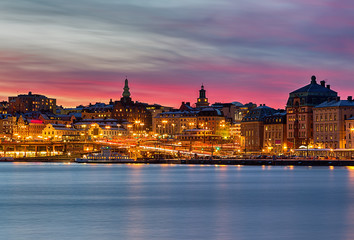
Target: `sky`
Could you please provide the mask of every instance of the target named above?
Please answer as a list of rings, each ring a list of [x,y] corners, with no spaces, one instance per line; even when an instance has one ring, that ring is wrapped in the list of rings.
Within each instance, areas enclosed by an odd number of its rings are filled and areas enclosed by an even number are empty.
[[[344,99],[353,94],[354,82],[354,1],[350,0],[204,0],[49,0],[0,0],[0,100],[6,100],[10,96],[31,92],[58,99],[56,104],[71,107],[81,104],[119,100],[123,91],[125,76],[129,79],[132,100],[178,107],[182,101],[196,102],[200,86],[204,84],[209,102],[234,102],[264,104],[276,108],[284,108],[290,92],[308,84],[312,75],[316,75],[318,82],[323,79]]]

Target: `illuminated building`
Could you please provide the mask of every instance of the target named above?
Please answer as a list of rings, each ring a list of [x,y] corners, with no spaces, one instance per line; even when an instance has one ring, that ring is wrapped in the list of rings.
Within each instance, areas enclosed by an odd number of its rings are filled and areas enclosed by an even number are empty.
[[[275,114],[276,110],[265,105],[266,104],[261,104],[259,107],[251,109],[247,115],[243,119],[241,123],[241,129],[242,135],[245,139],[245,151],[261,151],[263,147],[264,135],[264,121],[265,117]]]
[[[302,145],[308,146],[313,144],[313,108],[317,105],[321,104],[329,99],[334,101],[337,97],[337,92],[330,89],[330,85],[325,86],[325,81],[321,81],[320,84],[317,84],[315,76],[311,76],[311,83],[290,93],[288,99],[286,108],[287,112],[287,137],[288,145],[294,148],[298,148]]]
[[[0,102],[0,114],[7,114],[8,110],[8,107],[9,105],[7,101],[4,101]]]
[[[210,131],[214,134],[223,135],[229,137],[229,124],[225,122],[225,118],[221,111],[210,107],[196,108],[192,108],[188,102],[186,103],[182,102],[180,109],[175,111],[165,112],[158,114],[153,119],[153,132],[163,136],[165,135],[171,137],[178,134],[182,134],[184,131],[192,129],[202,129]]]
[[[66,139],[84,140],[84,137],[83,130],[78,129],[74,128],[70,125],[58,124],[47,124],[45,128],[42,131],[42,138],[45,140],[58,141],[62,141]]]
[[[123,89],[124,89],[121,100],[114,103],[113,107],[112,118],[119,120],[121,122],[128,122],[132,124],[134,131],[151,131],[152,120],[151,113],[147,109],[148,104],[137,102],[132,101],[130,95],[128,83],[128,79],[125,79],[125,84]]]
[[[95,123],[94,123],[89,126],[88,131],[88,140],[103,139],[112,140],[121,138],[122,136],[126,136],[128,132],[127,131],[127,130],[123,128],[119,125],[106,125]]]
[[[326,101],[320,104],[313,108],[314,124],[314,143],[316,147],[336,149],[337,148],[346,148],[346,120],[351,118],[354,114],[354,102],[351,96],[346,100],[340,100],[339,97],[335,100],[330,101]]]
[[[97,103],[93,105],[91,104],[88,106],[83,108],[81,114],[82,112],[82,118],[85,119],[97,119],[108,118],[112,118],[113,102],[110,102],[110,104],[101,103]]]
[[[29,91],[28,95],[19,95],[15,97],[9,97],[9,100],[8,113],[12,114],[19,113],[24,113],[36,111],[46,111],[54,113],[56,113],[56,99],[48,98],[45,96],[37,94],[33,94]]]
[[[223,116],[222,112],[217,109],[216,109],[209,107],[205,107],[200,110],[197,115],[197,126],[200,130],[201,129],[211,130],[213,134],[225,135],[229,136],[229,124],[226,124],[224,114]]]
[[[209,105],[208,98],[206,98],[206,91],[204,90],[204,86],[202,85],[200,90],[199,91],[199,98],[197,99],[196,106],[197,108],[202,107],[208,107]]]
[[[3,135],[8,137],[12,137],[13,133],[13,127],[14,127],[16,122],[16,118],[9,114],[1,114],[0,117],[0,135]]]
[[[181,111],[173,111],[160,113],[156,115],[153,119],[153,132],[162,135],[170,136],[171,137],[177,134],[179,134],[188,129],[192,129],[197,127],[197,115],[198,111],[194,110],[188,111],[179,110]],[[184,102],[182,105],[183,106]]]
[[[287,149],[286,126],[286,113],[285,111],[283,112],[277,112],[264,118],[264,138],[263,147],[265,151],[270,152],[276,153],[280,153]]]
[[[346,148],[349,149],[353,149],[354,147],[354,117],[350,117],[352,118],[349,118],[345,121],[346,125],[346,143]]]
[[[178,135],[177,134],[177,139],[181,141],[192,142],[197,142],[212,143],[216,143],[222,139],[222,137],[214,134],[213,133],[211,130],[201,129],[189,129],[184,131],[182,131],[184,132]]]

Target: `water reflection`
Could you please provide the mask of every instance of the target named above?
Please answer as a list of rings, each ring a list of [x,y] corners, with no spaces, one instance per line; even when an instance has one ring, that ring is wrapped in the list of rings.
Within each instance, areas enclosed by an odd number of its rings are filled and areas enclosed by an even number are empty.
[[[113,165],[15,164],[1,164],[0,173],[0,236],[5,239],[84,239],[88,240],[99,239],[258,239],[270,240],[279,239],[354,239],[354,203],[354,168],[306,167],[251,166],[189,165]]]

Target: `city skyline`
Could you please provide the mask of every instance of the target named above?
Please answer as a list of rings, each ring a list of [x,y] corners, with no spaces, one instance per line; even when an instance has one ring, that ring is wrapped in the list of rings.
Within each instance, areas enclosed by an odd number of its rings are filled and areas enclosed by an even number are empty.
[[[58,99],[58,104],[69,107],[96,101],[107,102],[111,98],[118,101],[123,91],[124,79],[128,76],[132,100],[178,107],[182,101],[195,102],[202,82],[205,87],[210,103],[238,101],[242,103],[252,102],[278,108],[285,108],[288,93],[300,86],[308,84],[312,75],[316,75],[318,81],[325,80],[343,99],[350,95],[353,88],[353,49],[351,24],[354,20],[351,13],[354,3],[347,1],[313,1],[309,2],[271,1],[264,3],[253,1],[191,1],[165,2],[156,0],[148,3],[137,1],[115,3],[107,0],[103,1],[38,1],[18,0],[0,3],[0,22],[3,32],[0,41],[1,84],[0,99],[5,100],[10,96],[32,92]]]

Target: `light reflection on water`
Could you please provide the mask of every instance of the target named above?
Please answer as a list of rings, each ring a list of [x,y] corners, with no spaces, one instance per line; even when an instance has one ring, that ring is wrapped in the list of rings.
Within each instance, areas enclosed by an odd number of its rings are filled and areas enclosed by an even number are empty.
[[[354,239],[354,168],[311,167],[228,166],[213,165],[209,166],[187,165],[88,165],[49,163],[38,164],[34,163],[21,164],[1,163],[0,171],[0,239],[167,239],[318,239]]]

